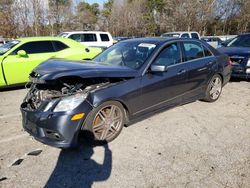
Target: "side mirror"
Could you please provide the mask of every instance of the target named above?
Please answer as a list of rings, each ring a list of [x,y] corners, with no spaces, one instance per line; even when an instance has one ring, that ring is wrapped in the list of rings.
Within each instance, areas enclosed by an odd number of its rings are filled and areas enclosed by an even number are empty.
[[[19,50],[17,53],[18,56],[21,57],[27,57],[27,55],[26,51],[22,50]]]
[[[161,65],[151,65],[151,67],[150,67],[152,72],[163,72],[167,71],[167,66]]]

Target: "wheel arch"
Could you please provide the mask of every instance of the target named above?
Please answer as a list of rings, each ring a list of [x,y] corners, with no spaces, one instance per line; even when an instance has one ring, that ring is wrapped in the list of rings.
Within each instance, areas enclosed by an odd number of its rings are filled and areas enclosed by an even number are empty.
[[[109,98],[98,102],[94,104],[93,105],[94,109],[95,108],[106,102],[108,102],[113,101],[118,102],[123,106],[125,114],[125,124],[129,122],[131,113],[131,111],[127,103],[121,99],[117,98]]]

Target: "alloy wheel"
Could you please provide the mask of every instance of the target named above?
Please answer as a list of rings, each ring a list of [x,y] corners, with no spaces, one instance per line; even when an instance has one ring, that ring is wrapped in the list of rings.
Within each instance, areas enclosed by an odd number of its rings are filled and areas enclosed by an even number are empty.
[[[119,131],[123,125],[123,114],[120,108],[115,105],[108,105],[104,107],[97,112],[93,121],[92,128],[93,132],[95,136],[98,140],[111,140],[119,134]]]
[[[209,93],[212,99],[215,100],[219,97],[222,89],[222,83],[220,78],[219,77],[215,77],[211,82],[211,87]]]

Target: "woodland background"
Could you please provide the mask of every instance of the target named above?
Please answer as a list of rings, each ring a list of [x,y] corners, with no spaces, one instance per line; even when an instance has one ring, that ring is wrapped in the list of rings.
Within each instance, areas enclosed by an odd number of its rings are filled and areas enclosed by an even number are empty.
[[[78,0],[0,0],[0,36],[14,38],[28,36],[41,36],[56,35],[62,31],[89,30],[99,30],[108,31],[114,36],[157,36],[165,32],[176,31],[197,31],[202,35],[213,35],[236,34],[250,31],[250,0],[107,0],[102,6],[96,3],[92,4]]]

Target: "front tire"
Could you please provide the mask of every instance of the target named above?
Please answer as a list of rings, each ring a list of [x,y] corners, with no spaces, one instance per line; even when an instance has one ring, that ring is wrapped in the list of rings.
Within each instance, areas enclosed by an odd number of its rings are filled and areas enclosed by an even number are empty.
[[[222,79],[220,75],[217,74],[213,76],[208,85],[206,91],[206,97],[204,99],[205,101],[210,102],[215,102],[220,97],[222,90]]]
[[[86,130],[91,133],[91,135],[86,138],[92,143],[99,142],[105,143],[113,141],[121,132],[124,125],[125,117],[125,111],[121,103],[120,103],[116,101],[107,101],[109,102],[105,102],[96,108],[92,110],[87,118],[85,126],[86,126]]]

